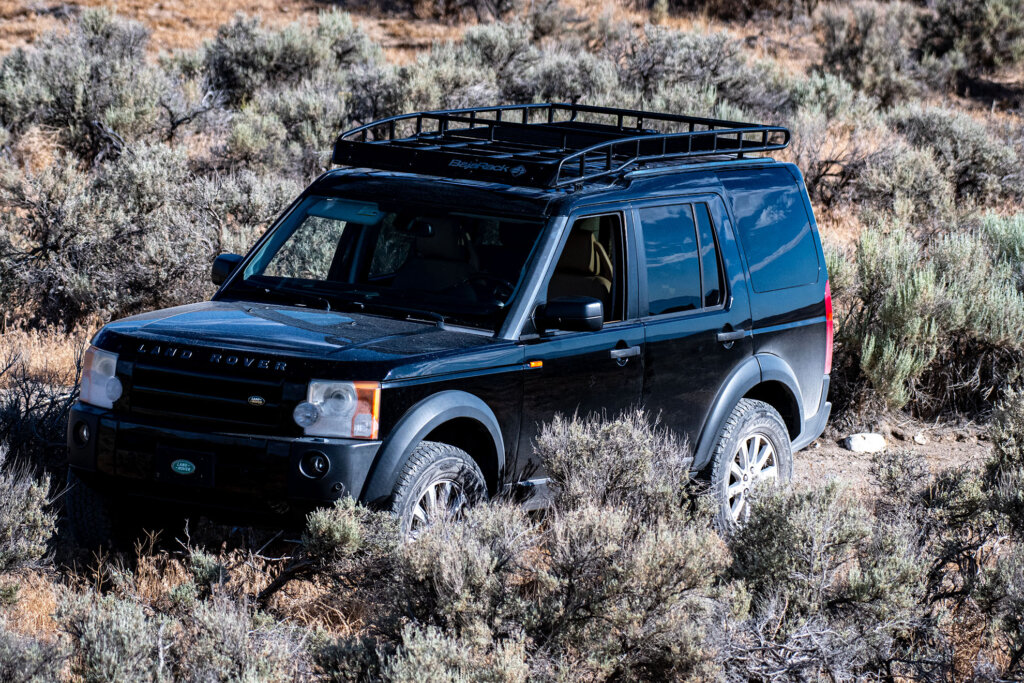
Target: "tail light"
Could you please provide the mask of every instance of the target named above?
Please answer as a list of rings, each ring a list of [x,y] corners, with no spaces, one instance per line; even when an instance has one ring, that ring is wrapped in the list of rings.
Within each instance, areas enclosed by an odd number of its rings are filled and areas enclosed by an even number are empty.
[[[825,365],[824,374],[830,374],[832,367],[833,350],[834,328],[832,299],[829,281],[826,281],[825,294],[826,338],[826,344]]]

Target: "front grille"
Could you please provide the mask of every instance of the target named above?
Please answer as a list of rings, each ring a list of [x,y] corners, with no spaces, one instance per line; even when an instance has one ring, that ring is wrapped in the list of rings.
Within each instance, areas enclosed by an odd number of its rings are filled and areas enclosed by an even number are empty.
[[[194,429],[263,434],[279,433],[286,428],[286,409],[282,401],[284,385],[281,378],[257,378],[236,374],[197,372],[179,368],[155,365],[140,361],[133,368],[126,404],[131,415],[181,422],[181,429]]]

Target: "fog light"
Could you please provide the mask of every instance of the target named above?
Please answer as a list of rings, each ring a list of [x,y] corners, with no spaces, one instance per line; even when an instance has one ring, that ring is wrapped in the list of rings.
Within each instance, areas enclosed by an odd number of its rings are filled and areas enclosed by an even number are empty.
[[[106,394],[111,403],[115,402],[120,399],[123,393],[123,387],[121,381],[116,377],[110,377],[106,383]]]
[[[298,404],[293,411],[293,418],[297,425],[304,428],[312,427],[320,418],[321,412],[318,406],[307,401],[305,401]]]
[[[304,475],[313,479],[320,479],[330,470],[330,461],[324,453],[317,451],[310,451],[304,454],[300,462],[300,470]]]
[[[80,447],[84,447],[89,441],[91,435],[88,424],[80,420],[75,426],[73,433],[75,441]]]

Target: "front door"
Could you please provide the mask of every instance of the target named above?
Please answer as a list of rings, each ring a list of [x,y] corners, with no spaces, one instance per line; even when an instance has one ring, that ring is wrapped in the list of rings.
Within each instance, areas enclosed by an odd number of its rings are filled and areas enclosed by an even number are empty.
[[[546,299],[564,296],[589,296],[600,299],[604,306],[604,328],[595,332],[549,332],[525,342],[526,362],[535,366],[525,371],[522,427],[517,457],[520,480],[543,482],[546,476],[534,452],[534,443],[542,423],[550,421],[557,412],[565,416],[599,414],[613,416],[640,403],[643,380],[644,326],[636,317],[631,297],[637,285],[630,282],[632,251],[626,238],[625,213],[613,212],[580,216],[569,222],[572,227],[563,238],[560,256],[547,287]]]
[[[651,412],[660,414],[666,426],[687,438],[695,450],[716,395],[733,369],[752,354],[749,300],[738,252],[721,199],[715,194],[665,202],[638,204],[634,210],[642,245],[637,249],[642,260],[640,304],[646,330],[643,401]]]

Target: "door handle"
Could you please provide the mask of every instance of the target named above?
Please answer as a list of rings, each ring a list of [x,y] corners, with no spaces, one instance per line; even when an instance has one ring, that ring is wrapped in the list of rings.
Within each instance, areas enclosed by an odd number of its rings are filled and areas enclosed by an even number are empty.
[[[730,344],[743,339],[747,333],[745,330],[734,330],[730,331],[725,331],[717,333],[717,341],[721,343],[728,343]]]
[[[625,348],[618,348],[610,350],[610,358],[617,360],[621,360],[640,355],[640,346],[633,346]]]

